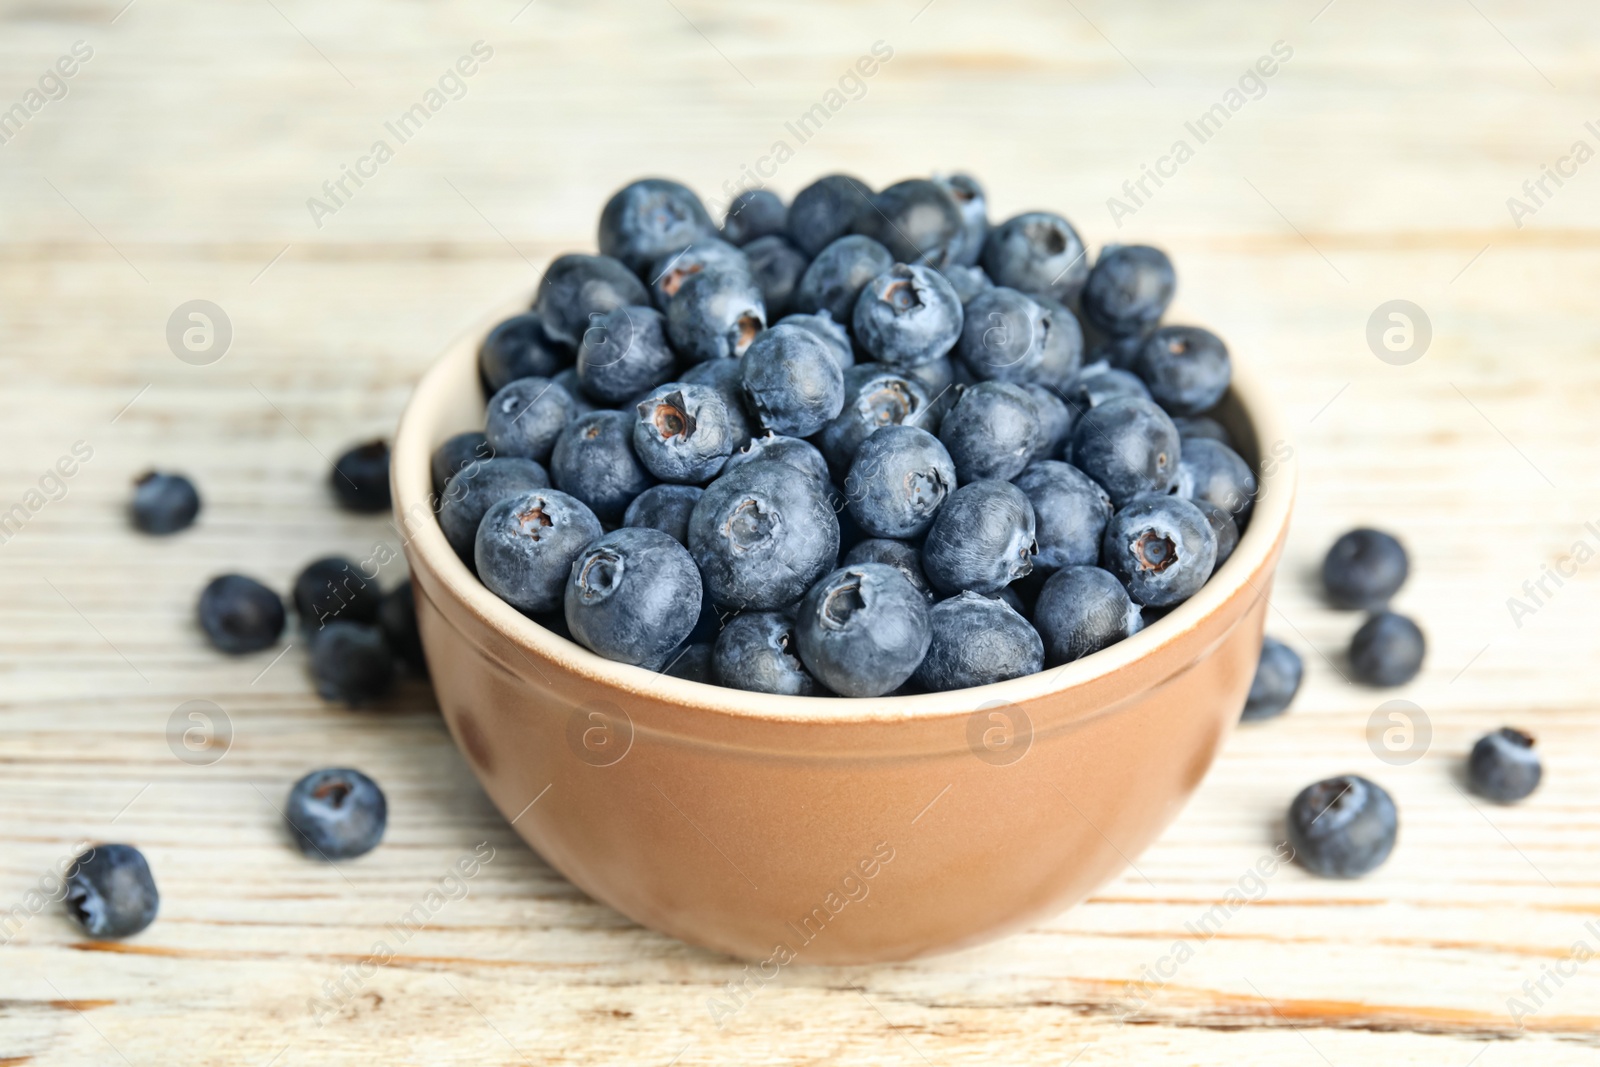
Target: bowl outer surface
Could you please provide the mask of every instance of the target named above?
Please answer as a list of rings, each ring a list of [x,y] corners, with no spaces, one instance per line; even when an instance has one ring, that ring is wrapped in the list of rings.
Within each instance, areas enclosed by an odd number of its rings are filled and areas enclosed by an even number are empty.
[[[440,706],[451,733],[492,800],[528,843],[582,890],[641,923],[691,942],[759,962],[850,963],[911,958],[988,939],[1083,899],[1147,846],[1176,815],[1237,721],[1254,673],[1273,572],[1286,535],[1295,477],[1293,450],[1251,382],[1237,380],[1221,412],[1248,459],[1260,465],[1262,489],[1249,528],[1233,556],[1198,595],[1136,636],[1078,663],[1000,684],[952,693],[859,700],[775,697],[689,682],[602,659],[530,621],[489,593],[451,551],[430,511],[429,456],[438,442],[481,423],[484,402],[475,369],[476,332],[465,337],[426,374],[401,421],[392,463],[395,509],[414,583],[419,625]]]

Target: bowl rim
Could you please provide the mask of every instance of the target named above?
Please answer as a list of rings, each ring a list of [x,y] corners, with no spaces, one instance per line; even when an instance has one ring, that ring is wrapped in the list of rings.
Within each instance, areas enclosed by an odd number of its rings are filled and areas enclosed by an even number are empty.
[[[1092,684],[1174,645],[1249,585],[1259,598],[1266,593],[1251,580],[1252,574],[1266,574],[1289,519],[1297,483],[1296,453],[1285,426],[1258,377],[1233,354],[1230,394],[1253,438],[1258,489],[1251,520],[1232,555],[1194,596],[1130,637],[1082,659],[1030,675],[978,687],[936,693],[868,698],[806,697],[758,693],[689,680],[606,659],[540,625],[490,592],[456,555],[445,538],[432,508],[431,455],[448,435],[472,428],[443,428],[444,384],[459,376],[469,376],[478,390],[477,342],[494,324],[527,308],[520,302],[497,310],[457,336],[421,377],[405,408],[396,431],[390,474],[396,527],[415,573],[419,559],[465,611],[528,655],[542,657],[598,686],[684,709],[754,721],[826,724],[910,722],[971,715],[974,709],[1025,704],[1043,696]],[[420,506],[428,518],[412,529],[405,518]],[[1280,462],[1265,464],[1268,448]]]

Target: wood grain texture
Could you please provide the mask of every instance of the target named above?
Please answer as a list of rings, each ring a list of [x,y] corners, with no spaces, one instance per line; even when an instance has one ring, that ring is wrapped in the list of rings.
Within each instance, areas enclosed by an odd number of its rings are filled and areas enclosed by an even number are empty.
[[[1505,201],[1591,134],[1600,43],[1587,5],[1435,0],[1396,9],[1355,0],[970,5],[956,0],[752,5],[476,0],[437,4],[6,0],[0,4],[0,109],[8,108],[80,39],[94,55],[0,152],[0,512],[81,440],[94,454],[0,551],[0,911],[17,906],[78,839],[133,841],[148,854],[164,893],[160,921],[125,945],[87,943],[54,905],[28,915],[0,951],[0,1064],[713,1063],[1571,1064],[1600,1062],[1600,962],[1567,963],[1577,941],[1599,952],[1600,726],[1593,704],[1600,659],[1593,623],[1600,561],[1580,567],[1517,624],[1506,603],[1581,542],[1600,549],[1593,418],[1600,396],[1593,286],[1600,260],[1600,163],[1586,162],[1517,226]],[[1037,205],[1066,212],[1091,242],[1156,240],[1178,261],[1184,315],[1221,331],[1241,359],[1269,368],[1293,425],[1303,493],[1268,627],[1306,655],[1310,677],[1289,717],[1238,733],[1172,830],[1095,898],[1020,937],[920,964],[841,970],[789,967],[719,1029],[707,1008],[741,966],[642,930],[583,897],[520,844],[483,797],[419,685],[364,713],[324,706],[308,686],[302,647],[227,661],[206,650],[190,619],[196,589],[215,572],[245,569],[283,588],[305,560],[334,550],[364,558],[395,532],[329,506],[326,458],[361,436],[388,432],[421,369],[487,308],[532,286],[553,254],[592,246],[596,211],[612,188],[641,173],[670,173],[712,194],[785,137],[795,152],[771,181],[785,195],[835,168],[877,183],[962,166],[987,182],[997,216]],[[1320,605],[1311,579],[1331,537],[1361,521],[1397,529],[1412,547],[1416,574],[1400,598],[1431,639],[1424,675],[1395,694],[1348,685],[1340,652],[1357,620]],[[1377,778],[1399,802],[1402,842],[1383,870],[1349,885],[1282,868],[1256,883],[1247,872],[1274,847],[1286,801],[1306,782],[1343,770]],[[366,768],[388,789],[393,819],[383,848],[334,870],[289,849],[275,808],[296,776],[333,762]],[[305,206],[480,39],[494,56],[319,229]],[[1460,760],[1476,735],[1509,721],[1539,735],[1548,781],[1526,805],[1490,808],[1460,793]],[[1106,206],[1279,40],[1294,56],[1118,228]],[[199,527],[169,541],[135,537],[122,519],[130,478],[153,464],[191,471],[206,495]],[[224,306],[235,330],[226,358],[201,368],[174,359],[163,336],[172,309],[199,297]],[[1390,696],[1415,701],[1432,720],[1432,747],[1409,766],[1387,766],[1367,747],[1367,719]],[[1401,297],[1427,310],[1434,340],[1415,364],[1380,363],[1364,340],[1373,308]],[[232,720],[232,746],[210,767],[182,763],[168,746],[173,709],[193,698],[218,703]],[[803,145],[785,130],[880,39],[895,55]],[[428,919],[376,970],[362,962],[420,902]],[[485,841],[494,856],[459,894],[448,868]],[[308,1002],[364,969],[322,1026]],[[1507,1000],[1544,978],[1538,1010],[1514,1022]],[[1133,984],[1158,964],[1174,973],[1142,991]]]

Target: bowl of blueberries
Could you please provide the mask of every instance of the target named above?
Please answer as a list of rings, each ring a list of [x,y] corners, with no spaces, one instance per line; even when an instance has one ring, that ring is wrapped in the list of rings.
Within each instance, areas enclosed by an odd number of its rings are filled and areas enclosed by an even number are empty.
[[[719,227],[690,188],[661,178],[635,181],[608,198],[599,217],[597,251],[557,256],[533,293],[447,353],[423,378],[398,429],[391,468],[394,508],[412,573],[418,626],[444,719],[473,770],[518,833],[582,890],[651,928],[768,966],[903,959],[986,940],[1079,900],[1122,869],[1176,814],[1242,712],[1256,670],[1268,597],[1295,493],[1293,453],[1274,410],[1213,332],[1167,321],[1178,281],[1169,256],[1154,247],[1106,245],[1093,255],[1065,217],[1039,210],[991,223],[982,186],[966,174],[902,181],[877,191],[852,176],[828,175],[785,202],[764,188],[739,194]]]

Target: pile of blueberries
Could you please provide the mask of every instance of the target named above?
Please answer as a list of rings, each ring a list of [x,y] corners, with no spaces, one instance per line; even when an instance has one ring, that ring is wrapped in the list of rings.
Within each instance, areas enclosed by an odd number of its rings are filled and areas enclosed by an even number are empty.
[[[1256,476],[1212,413],[1230,387],[1230,354],[1220,338],[1199,327],[1160,324],[1177,284],[1169,257],[1151,246],[1106,246],[1093,261],[1073,226],[1059,215],[1033,211],[990,226],[982,189],[968,176],[900,181],[877,193],[855,178],[832,174],[803,189],[788,206],[766,189],[740,194],[719,231],[694,193],[671,180],[638,180],[612,195],[599,217],[599,255],[565,254],[549,265],[530,310],[496,325],[479,349],[487,426],[444,441],[432,460],[440,523],[449,542],[489,589],[527,615],[609,659],[765,694],[862,697],[958,689],[1011,679],[1084,657],[1126,637],[1195,594],[1233,550],[1255,503]]]

